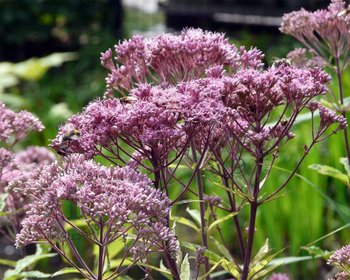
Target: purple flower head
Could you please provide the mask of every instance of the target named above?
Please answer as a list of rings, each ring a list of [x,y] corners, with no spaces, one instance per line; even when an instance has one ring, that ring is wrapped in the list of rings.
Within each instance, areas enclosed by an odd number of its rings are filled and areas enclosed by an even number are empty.
[[[164,248],[164,241],[172,244],[173,253],[177,251],[176,239],[174,235],[167,227],[167,218],[170,208],[170,200],[161,192],[150,187],[151,181],[145,176],[127,167],[123,168],[105,167],[90,161],[86,161],[82,155],[72,155],[67,157],[60,167],[57,162],[47,165],[42,165],[37,169],[20,177],[15,181],[11,182],[11,187],[32,197],[32,201],[24,219],[22,223],[22,229],[16,238],[16,245],[21,246],[44,239],[49,240],[57,239],[64,241],[68,238],[65,232],[64,225],[68,220],[62,211],[61,204],[63,200],[69,201],[77,206],[84,217],[92,223],[102,225],[107,229],[104,242],[108,243],[123,235],[126,231],[133,232],[145,247],[145,252],[149,251],[151,247]]]
[[[288,34],[294,37],[310,49],[314,51],[328,63],[329,63],[329,56],[337,58],[344,56],[344,64],[348,64],[349,55],[350,39],[348,30],[349,30],[350,17],[348,12],[349,8],[344,1],[338,0],[332,0],[330,4],[326,10],[318,10],[314,12],[310,12],[303,9],[286,14],[283,17],[281,28],[280,27],[281,32]]]
[[[339,272],[333,277],[335,278],[331,278],[328,280],[348,280],[349,278],[349,277],[348,273],[344,272]]]
[[[340,249],[336,250],[334,254],[330,256],[327,263],[330,264],[334,264],[342,266],[346,265],[350,265],[350,245],[346,245]]]
[[[304,67],[308,68],[312,68],[316,67],[321,68],[323,69],[325,66],[325,62],[318,56],[313,52],[306,50],[308,49],[302,48],[297,48],[287,54],[287,58],[291,63],[293,65],[299,68],[304,68]]]
[[[159,85],[163,85],[176,84],[182,81],[188,81],[205,76],[206,70],[216,66],[227,66],[231,69],[230,72],[235,71],[240,68],[246,68],[250,67],[257,68],[262,66],[262,53],[256,49],[246,50],[242,47],[238,50],[235,46],[230,44],[224,36],[224,34],[189,28],[182,31],[180,35],[164,34],[150,39],[146,39],[138,35],[115,46],[116,57],[113,59],[113,53],[111,49],[101,54],[101,64],[110,71],[106,79],[107,85],[107,94],[109,97],[114,89],[123,93],[130,90],[140,84],[150,82]]]
[[[26,111],[21,111],[17,113],[7,108],[6,108],[4,104],[0,102],[0,141],[9,142],[11,135],[14,139],[13,140],[14,143],[26,137],[29,131],[41,131],[44,127],[40,121],[34,116],[30,113]]]

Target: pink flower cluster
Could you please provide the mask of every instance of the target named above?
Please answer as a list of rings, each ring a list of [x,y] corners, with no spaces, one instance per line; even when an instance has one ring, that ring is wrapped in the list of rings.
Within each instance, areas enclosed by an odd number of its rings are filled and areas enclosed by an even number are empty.
[[[80,131],[78,139],[65,143],[68,153],[83,153],[88,159],[103,152],[103,148],[117,157],[115,150],[119,140],[124,141],[147,159],[151,160],[155,153],[163,161],[172,150],[183,149],[192,137],[208,135],[207,130],[213,136],[228,134],[243,143],[253,144],[266,143],[273,139],[291,138],[290,129],[297,115],[310,104],[313,98],[327,92],[326,84],[330,79],[329,75],[317,68],[309,69],[301,69],[290,66],[281,65],[267,70],[248,69],[242,70],[230,76],[224,73],[220,76],[194,80],[167,87],[144,84],[132,90],[129,97],[132,102],[126,103],[119,99],[113,98],[96,101],[87,106],[83,112],[72,117],[60,130],[51,145],[58,150],[62,144],[61,138],[70,130]],[[342,127],[346,126],[345,119],[318,104],[322,128],[327,128],[334,123],[338,123]],[[269,126],[265,124],[274,110],[285,107],[284,113],[291,108],[292,114],[286,124],[281,124],[282,114],[274,126]],[[258,123],[265,123],[258,128]]]
[[[6,108],[4,104],[0,102],[0,141],[9,142],[11,136],[14,138],[13,141],[16,142],[26,137],[29,131],[41,131],[44,127],[40,121],[34,116],[30,113],[26,111],[22,111],[18,113]]]
[[[31,197],[32,201],[22,224],[22,229],[16,238],[16,245],[21,246],[44,239],[51,241],[57,239],[64,241],[68,238],[64,226],[69,220],[62,211],[61,204],[63,200],[71,202],[77,206],[89,224],[96,224],[104,228],[105,232],[102,244],[108,244],[128,233],[133,232],[141,243],[146,252],[155,246],[159,249],[164,249],[164,242],[168,242],[168,251],[171,247],[171,253],[175,253],[177,249],[177,243],[174,235],[167,226],[167,218],[170,207],[170,200],[161,192],[150,187],[151,183],[148,178],[127,167],[123,168],[105,167],[91,161],[86,161],[83,156],[73,155],[66,158],[62,167],[56,162],[49,165],[43,165],[31,173],[25,174],[10,183],[10,187]],[[90,239],[94,239],[93,232]]]
[[[310,12],[303,9],[289,13],[284,15],[280,30],[284,33],[288,34],[294,37],[310,49],[314,51],[328,63],[330,57],[338,58],[343,57],[345,66],[348,63],[350,46],[350,36],[349,32],[350,22],[350,18],[349,7],[344,0],[332,0],[327,9]]]
[[[249,67],[258,68],[262,66],[262,53],[256,49],[247,50],[243,48],[238,49],[233,45],[220,33],[216,33],[191,28],[183,30],[179,36],[171,34],[165,34],[149,39],[145,39],[138,35],[115,46],[116,57],[113,60],[113,53],[111,49],[101,54],[101,61],[103,66],[110,71],[106,80],[107,84],[107,95],[113,95],[113,88],[122,94],[139,85],[144,83],[148,83],[166,86],[170,84],[176,84],[180,81],[188,81],[205,76],[207,70],[218,65],[223,65],[229,67],[230,71],[235,71],[241,67],[245,68]]]
[[[328,260],[328,263],[331,264],[336,264],[342,266],[346,265],[350,265],[350,245],[347,245],[339,249],[332,255],[330,257]]]

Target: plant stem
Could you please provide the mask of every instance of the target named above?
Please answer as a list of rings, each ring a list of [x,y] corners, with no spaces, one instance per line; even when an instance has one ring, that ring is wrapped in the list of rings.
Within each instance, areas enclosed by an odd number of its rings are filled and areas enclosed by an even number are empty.
[[[339,59],[337,56],[335,60],[336,62],[336,72],[338,84],[340,101],[341,105],[344,105],[344,99],[342,83],[341,72],[339,61]],[[347,128],[346,126],[343,130],[344,134],[344,138],[347,156],[348,160],[348,164],[350,164],[350,149],[349,145]],[[342,114],[344,118],[346,118],[346,114],[344,110],[344,108],[342,108]]]
[[[239,243],[241,254],[242,259],[244,260],[245,258],[245,246],[244,242],[241,228],[239,220],[237,215],[233,216],[234,222],[237,232]],[[236,212],[237,210],[236,206],[235,199],[228,190],[226,192],[228,197],[231,209],[231,212]],[[228,179],[225,174],[223,177],[223,180],[226,188],[228,189],[229,188]]]
[[[98,269],[97,280],[102,280],[103,274],[104,265],[105,249],[104,241],[103,232],[103,223],[101,218],[100,223],[100,229],[99,238],[100,244],[98,245],[99,247],[98,267]]]
[[[248,240],[244,262],[241,280],[248,280],[249,268],[251,260],[253,245],[255,229],[255,224],[258,205],[258,198],[260,181],[261,173],[262,173],[263,157],[259,155],[256,161],[257,167],[255,178],[253,193],[254,200],[250,203],[250,219],[248,231]],[[262,149],[258,149],[259,151]],[[260,155],[263,153],[259,153]]]
[[[206,228],[205,213],[205,205],[203,200],[204,198],[204,190],[201,171],[199,167],[196,172],[197,183],[198,191],[199,204],[200,210],[201,226],[202,246],[206,249],[208,249],[208,245]],[[193,140],[191,143],[191,147],[193,159],[196,164],[198,164],[198,160],[195,148],[195,144]],[[205,261],[204,263],[205,267],[205,271],[206,275],[208,273],[210,269],[209,262],[207,257],[205,257]],[[206,279],[210,280],[210,278],[209,274],[206,278]]]

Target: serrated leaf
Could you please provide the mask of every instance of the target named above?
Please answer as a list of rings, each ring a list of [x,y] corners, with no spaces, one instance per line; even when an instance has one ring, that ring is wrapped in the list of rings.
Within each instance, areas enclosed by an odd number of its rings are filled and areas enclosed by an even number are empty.
[[[183,280],[190,280],[190,266],[188,258],[188,254],[186,254],[182,262],[180,269],[180,279]]]
[[[201,226],[201,220],[199,211],[195,209],[186,208],[186,212],[196,221],[199,226]]]
[[[237,211],[235,212],[233,212],[219,219],[218,219],[211,224],[210,225],[208,229],[209,232],[216,226],[223,222],[224,222],[229,219],[235,216],[240,212]]]
[[[344,184],[348,186],[349,186],[349,180],[348,176],[337,169],[333,167],[325,165],[315,164],[313,164],[308,167],[318,172],[320,174],[328,176],[335,178],[339,180]]]

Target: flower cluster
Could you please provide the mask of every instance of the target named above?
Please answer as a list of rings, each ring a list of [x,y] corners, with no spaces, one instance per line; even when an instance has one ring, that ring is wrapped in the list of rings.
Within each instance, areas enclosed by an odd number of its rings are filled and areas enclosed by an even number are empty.
[[[104,229],[103,240],[93,240],[96,236],[94,232],[91,233],[90,239],[106,245],[121,237],[133,232],[142,245],[143,251],[148,252],[151,247],[164,248],[164,242],[168,243],[167,249],[171,248],[171,253],[175,253],[177,249],[176,238],[167,226],[167,217],[169,212],[170,200],[162,193],[150,187],[151,182],[148,178],[127,167],[123,168],[104,167],[92,161],[86,161],[83,156],[73,155],[66,158],[62,167],[56,162],[49,165],[43,165],[31,173],[25,174],[11,182],[10,186],[32,198],[28,211],[22,223],[22,229],[16,240],[16,245],[21,246],[44,239],[51,241],[57,238],[62,241],[66,241],[69,237],[63,225],[70,220],[62,212],[61,204],[63,200],[72,202],[78,207],[89,225],[95,224]]]
[[[290,62],[291,64],[296,66],[297,67],[302,68],[306,67],[307,68],[312,68],[316,67],[323,68],[325,67],[325,62],[318,56],[313,52],[315,51],[308,51],[307,49],[303,48],[297,48],[287,54],[287,58]]]
[[[147,82],[166,86],[170,84],[176,84],[180,81],[188,81],[205,76],[207,70],[218,65],[228,66],[231,71],[235,71],[239,68],[245,68],[249,67],[258,68],[262,66],[262,53],[256,49],[247,50],[243,48],[237,49],[234,45],[230,44],[223,34],[204,31],[200,29],[186,29],[178,36],[170,34],[165,34],[149,39],[145,39],[138,35],[115,46],[115,52],[116,54],[115,61],[120,65],[116,66],[113,59],[113,53],[111,49],[101,54],[101,64],[110,71],[106,80],[107,84],[107,95],[113,95],[113,88],[122,93]]]
[[[331,264],[336,264],[341,266],[346,265],[350,265],[350,245],[347,245],[339,249],[332,255],[330,257],[328,260],[328,263]]]
[[[40,121],[34,116],[30,113],[26,111],[22,111],[18,113],[6,108],[4,104],[0,102],[0,141],[8,142],[11,136],[13,137],[13,141],[16,142],[26,137],[29,131],[40,131],[44,128]]]
[[[344,65],[347,65],[349,58],[350,42],[349,27],[350,21],[349,8],[343,0],[332,0],[327,9],[310,12],[303,9],[286,14],[283,17],[281,28],[280,27],[281,32],[288,34],[294,37],[306,46],[316,52],[318,56],[322,57],[326,63],[329,63],[329,57],[339,58],[343,57],[344,61]]]

